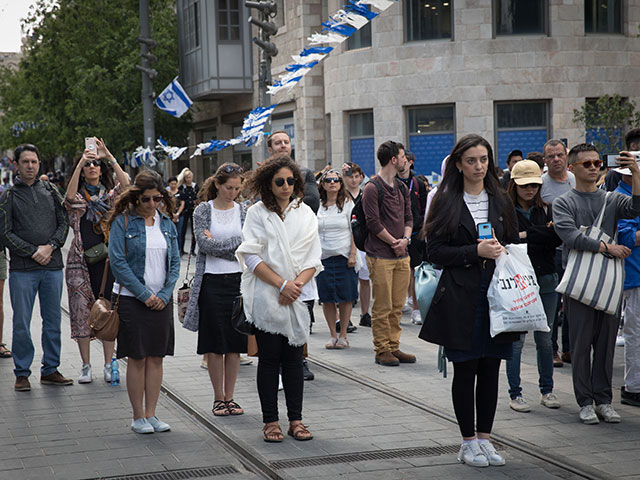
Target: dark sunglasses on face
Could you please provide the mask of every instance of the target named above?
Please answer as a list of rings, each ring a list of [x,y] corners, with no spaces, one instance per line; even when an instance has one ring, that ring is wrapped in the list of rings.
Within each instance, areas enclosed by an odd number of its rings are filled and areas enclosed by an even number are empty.
[[[152,200],[157,204],[163,201],[163,197],[162,195],[158,195],[156,196],[151,197],[147,196],[141,196],[140,198],[141,202],[146,203],[150,202]]]
[[[540,187],[540,184],[534,183],[530,183],[532,184],[521,185],[517,185],[521,188],[525,189],[532,188],[536,188]]]
[[[101,166],[101,162],[98,160],[87,160],[89,161],[85,162],[84,167],[88,167],[87,168],[91,166],[99,167]]]
[[[602,164],[602,160],[596,160],[592,161],[590,160],[586,160],[588,161],[583,161],[574,163],[574,165],[582,165],[587,169],[591,168],[592,164],[596,168],[600,168]]]
[[[330,178],[326,178],[322,181],[325,183],[337,183],[341,182],[341,179],[336,177],[328,177]]]
[[[275,185],[279,187],[283,186],[285,182],[285,178],[279,177],[274,180]],[[287,177],[286,182],[289,186],[293,186],[295,183],[295,178],[293,177]]]

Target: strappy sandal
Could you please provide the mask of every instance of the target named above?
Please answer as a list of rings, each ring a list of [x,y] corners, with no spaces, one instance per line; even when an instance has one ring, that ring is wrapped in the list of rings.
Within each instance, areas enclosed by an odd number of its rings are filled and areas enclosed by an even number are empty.
[[[264,425],[263,430],[264,441],[268,443],[279,443],[283,441],[284,437],[281,429],[278,423],[276,422],[274,423],[269,423]]]
[[[336,349],[342,349],[349,348],[349,346],[350,346],[348,341],[346,338],[340,337],[336,343],[335,348]]]
[[[223,400],[215,400],[213,405],[212,412],[214,416],[226,416],[230,415],[230,412],[227,406],[227,403]]]
[[[6,344],[2,343],[0,343],[0,358],[8,358],[12,357],[12,352],[7,348]]]
[[[331,337],[329,341],[325,346],[326,349],[335,349],[337,344],[338,340],[337,338]]]
[[[293,437],[296,441],[305,441],[309,440],[313,438],[313,436],[306,426],[301,423],[297,423],[294,425],[290,425],[288,432],[288,435]]]
[[[226,404],[228,411],[230,415],[241,415],[245,412],[244,411],[235,401],[234,403],[233,399],[228,401],[227,400]]]

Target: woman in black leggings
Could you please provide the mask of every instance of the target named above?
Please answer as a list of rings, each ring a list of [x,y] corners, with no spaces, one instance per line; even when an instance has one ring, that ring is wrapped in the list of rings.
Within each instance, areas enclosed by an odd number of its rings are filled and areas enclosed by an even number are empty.
[[[462,138],[454,147],[447,162],[445,173],[430,208],[424,230],[427,240],[427,259],[443,270],[435,295],[419,336],[424,340],[444,346],[446,356],[454,364],[454,376],[452,384],[452,399],[463,440],[457,460],[472,466],[505,465],[505,460],[495,450],[489,439],[496,411],[500,361],[511,357],[512,343],[519,338],[519,334],[501,334],[492,339],[489,334],[489,312],[487,289],[495,268],[495,261],[504,251],[502,244],[518,242],[517,220],[513,204],[502,189],[496,176],[491,145],[479,135],[469,135]],[[488,222],[491,238],[479,239],[478,225]]]

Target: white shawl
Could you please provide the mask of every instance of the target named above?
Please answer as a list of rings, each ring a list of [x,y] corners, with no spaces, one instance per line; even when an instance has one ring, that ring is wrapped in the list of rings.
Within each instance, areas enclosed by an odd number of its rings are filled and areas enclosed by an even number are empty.
[[[244,261],[246,255],[258,255],[270,268],[284,279],[292,281],[304,270],[315,268],[314,276],[322,271],[321,250],[316,216],[308,205],[294,199],[284,212],[284,221],[275,213],[268,210],[261,201],[248,209],[243,230],[243,241],[236,251],[236,255],[243,269],[241,284],[245,314],[249,322],[265,332],[284,335],[292,346],[300,346],[308,341],[310,318],[307,307],[299,298],[290,305],[280,305],[278,301],[280,293],[277,288],[262,281],[247,268]]]

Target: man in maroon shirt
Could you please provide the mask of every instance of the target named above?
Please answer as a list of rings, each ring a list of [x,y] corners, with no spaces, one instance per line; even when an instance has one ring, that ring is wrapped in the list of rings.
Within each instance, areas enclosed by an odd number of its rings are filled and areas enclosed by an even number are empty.
[[[410,200],[407,189],[395,176],[403,168],[407,161],[403,145],[392,141],[387,141],[380,145],[377,152],[377,157],[381,167],[379,173],[364,187],[362,201],[369,234],[365,242],[366,261],[369,270],[373,296],[372,319],[372,329],[376,363],[386,366],[396,366],[400,363],[415,363],[416,356],[399,351],[401,310],[404,303],[410,279],[410,261],[407,248],[411,239],[413,225]],[[383,193],[383,201],[379,204],[379,188]]]

